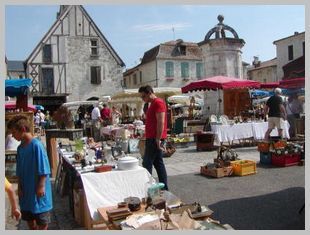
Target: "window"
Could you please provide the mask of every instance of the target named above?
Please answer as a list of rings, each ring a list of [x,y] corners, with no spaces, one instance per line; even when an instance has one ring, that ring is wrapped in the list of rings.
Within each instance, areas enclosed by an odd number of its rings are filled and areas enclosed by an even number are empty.
[[[137,83],[137,75],[135,73],[133,76],[133,84],[136,85]]]
[[[293,53],[293,45],[289,45],[291,46],[288,46],[288,60],[293,60],[293,56],[294,58]]]
[[[91,44],[91,56],[98,56],[98,40],[96,39],[92,39],[90,40]]]
[[[166,77],[173,77],[174,75],[174,66],[173,62],[168,61],[167,63],[166,61]]]
[[[186,46],[181,46],[183,45],[179,46],[180,55],[186,55]]]
[[[50,44],[45,44],[43,47],[43,63],[51,63],[52,61],[52,48]]]
[[[142,71],[140,71],[140,85],[142,82]]]
[[[302,43],[303,51],[303,56],[305,56],[305,42]]]
[[[53,68],[42,68],[41,88],[41,91],[42,93],[47,95],[54,94],[54,77]]]
[[[101,84],[101,67],[99,66],[91,66],[91,84]]]
[[[188,78],[189,76],[189,63],[187,62],[182,62],[181,65],[181,77],[184,78]]]
[[[202,78],[203,76],[203,63],[197,63],[196,66],[196,77],[198,78]]]

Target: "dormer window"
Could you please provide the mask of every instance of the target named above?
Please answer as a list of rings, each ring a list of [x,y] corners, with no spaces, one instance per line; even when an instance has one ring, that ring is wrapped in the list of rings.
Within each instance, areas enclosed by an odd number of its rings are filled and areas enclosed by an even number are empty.
[[[99,52],[98,41],[97,39],[92,39],[90,40],[91,46],[90,45],[91,49],[91,56],[98,56],[99,53],[97,52]]]
[[[182,45],[179,46],[180,55],[186,55],[186,46]]]

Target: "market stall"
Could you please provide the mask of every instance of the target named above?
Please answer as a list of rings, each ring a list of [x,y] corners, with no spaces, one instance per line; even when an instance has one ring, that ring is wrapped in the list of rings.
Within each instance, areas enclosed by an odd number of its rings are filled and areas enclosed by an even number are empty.
[[[209,90],[205,93],[204,108],[204,113],[207,113],[208,115],[215,114],[219,115],[224,114],[228,116],[233,116],[240,115],[241,112],[250,108],[251,102],[248,90],[248,88],[260,88],[260,83],[255,81],[249,80],[243,80],[241,79],[223,76],[216,76],[214,77],[207,78],[193,82],[192,82],[182,88],[182,93],[185,93],[197,91],[204,91]]]
[[[202,228],[201,224],[196,219],[210,222],[210,226],[223,226],[218,223],[215,225],[210,217],[213,212],[206,206],[201,205],[197,203],[185,204],[177,197],[168,191],[160,191],[161,185],[151,176],[148,171],[137,164],[133,165],[129,164],[124,165],[127,160],[123,161],[128,156],[121,158],[114,162],[108,165],[98,161],[95,156],[85,156],[86,165],[81,162],[76,161],[75,152],[68,152],[61,148],[59,152],[63,162],[63,171],[67,173],[69,183],[62,186],[71,192],[71,205],[74,209],[74,216],[79,223],[89,229],[93,229],[95,225],[104,224],[104,229],[137,229],[141,228],[158,230],[166,228],[153,227],[146,223],[147,221],[160,221],[164,212],[175,222],[174,225],[179,225],[173,228],[194,229],[193,222],[197,228]],[[133,217],[129,220],[130,216],[136,216],[139,215],[141,219],[133,223]],[[179,217],[186,218],[186,222],[180,222],[174,217]],[[148,220],[151,213],[156,216],[151,220]],[[232,229],[229,225],[220,229]],[[96,169],[106,169],[99,171]],[[147,227],[141,227],[142,225]]]
[[[265,132],[267,131],[268,127],[268,122],[264,122],[263,121],[259,122],[250,122],[244,123],[228,124],[211,124],[211,128],[213,132],[215,135],[215,141],[220,144],[224,142],[229,142],[227,143],[232,144],[234,140],[235,141],[243,141],[241,140],[251,139],[255,141],[263,140],[264,138]],[[285,121],[283,133],[285,138],[289,139],[290,138],[288,130],[289,130],[289,125],[287,121]],[[278,131],[279,130],[275,129],[271,132],[271,136],[276,136],[278,135]]]

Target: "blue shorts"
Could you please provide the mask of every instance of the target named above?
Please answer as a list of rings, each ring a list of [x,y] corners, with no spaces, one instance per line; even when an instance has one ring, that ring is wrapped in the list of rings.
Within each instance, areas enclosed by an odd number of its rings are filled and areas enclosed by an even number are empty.
[[[35,220],[38,226],[39,225],[45,225],[51,222],[50,219],[50,213],[49,211],[41,213],[35,214],[29,211],[21,211],[21,218],[26,221],[31,221]]]

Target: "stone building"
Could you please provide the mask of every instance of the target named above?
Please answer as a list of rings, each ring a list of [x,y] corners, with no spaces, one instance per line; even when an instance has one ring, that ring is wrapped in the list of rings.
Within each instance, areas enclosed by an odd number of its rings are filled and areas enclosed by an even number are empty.
[[[126,88],[136,88],[147,84],[156,87],[181,87],[192,81],[202,78],[204,75],[201,50],[196,43],[185,42],[179,38],[178,40],[162,43],[146,52],[145,52],[140,64],[124,72],[124,84]]]
[[[25,78],[26,76],[25,66],[24,61],[7,60],[7,74],[8,78]]]
[[[263,83],[277,82],[277,58],[272,59],[264,62],[259,61],[258,57],[254,57],[254,59],[252,63],[252,66],[248,67],[248,79],[251,80],[257,81]]]
[[[125,64],[112,47],[86,11],[81,5],[61,5],[55,22],[31,53],[26,62],[26,69],[27,77],[32,78],[32,85],[31,89],[34,104],[40,104],[45,106],[50,110],[54,110],[65,102],[71,101],[86,100],[93,97],[98,98],[104,95],[110,95],[121,90],[122,75],[122,71]]]
[[[295,31],[294,35],[289,36],[275,41],[272,43],[276,45],[277,65],[277,77],[278,81],[283,79],[284,75],[283,67],[287,64],[297,59],[305,56],[305,32],[300,33],[296,32]]]

